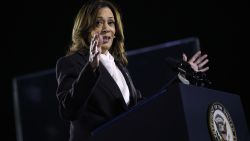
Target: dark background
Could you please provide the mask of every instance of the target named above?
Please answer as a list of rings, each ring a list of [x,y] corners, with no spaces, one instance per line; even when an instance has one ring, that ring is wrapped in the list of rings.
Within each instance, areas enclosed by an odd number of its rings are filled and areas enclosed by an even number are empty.
[[[121,10],[123,18],[126,41],[126,50],[131,50],[192,36],[200,38],[201,50],[209,55],[209,63],[210,69],[208,73],[209,78],[213,83],[212,88],[223,91],[234,93],[240,95],[247,119],[250,118],[249,110],[250,104],[250,98],[248,89],[249,77],[248,64],[249,56],[247,50],[249,43],[248,25],[247,20],[249,20],[249,6],[245,1],[224,2],[212,1],[208,0],[199,2],[189,1],[182,2],[180,1],[162,1],[158,0],[150,1],[141,0],[129,1],[116,1]],[[1,113],[5,127],[1,127],[7,132],[3,132],[8,140],[15,140],[15,128],[13,107],[12,84],[12,78],[40,71],[54,68],[57,59],[65,54],[71,40],[71,33],[75,16],[83,1],[77,0],[68,1],[66,0],[53,0],[33,1],[29,0],[21,1],[14,0],[2,5],[5,9],[0,13],[3,13],[2,28],[4,32],[4,41],[1,48],[1,86],[3,99],[2,102],[4,109]],[[248,126],[250,121],[248,119]]]

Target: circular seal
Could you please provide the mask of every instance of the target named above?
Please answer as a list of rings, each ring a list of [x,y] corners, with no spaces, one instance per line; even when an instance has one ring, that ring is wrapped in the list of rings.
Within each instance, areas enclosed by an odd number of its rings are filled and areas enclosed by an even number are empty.
[[[209,128],[213,141],[237,141],[236,131],[232,120],[230,116],[230,115],[226,109],[221,103],[217,102],[213,103],[209,106],[208,115]]]

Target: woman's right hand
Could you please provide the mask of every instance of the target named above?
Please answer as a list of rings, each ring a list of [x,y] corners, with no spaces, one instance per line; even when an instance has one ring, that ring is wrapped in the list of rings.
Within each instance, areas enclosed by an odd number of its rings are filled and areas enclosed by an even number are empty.
[[[91,40],[90,44],[89,57],[89,62],[94,72],[99,66],[99,62],[100,58],[101,51],[102,53],[101,46],[103,41],[102,36],[98,33],[96,34],[95,34]]]

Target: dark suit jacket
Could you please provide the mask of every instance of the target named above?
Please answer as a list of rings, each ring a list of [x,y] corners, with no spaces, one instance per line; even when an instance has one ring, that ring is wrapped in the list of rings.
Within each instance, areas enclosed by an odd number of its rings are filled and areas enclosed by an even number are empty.
[[[120,63],[116,60],[116,64],[121,71],[124,76],[130,91],[130,103],[128,106],[126,105],[121,92],[118,86],[101,62],[97,70],[93,72],[89,63],[88,62],[88,54],[76,53],[75,54],[68,56],[63,57],[58,60],[56,66],[56,74],[58,85],[57,92],[57,96],[59,103],[59,111],[62,118],[70,121],[70,141],[81,141],[88,139],[92,130],[104,123],[110,120],[123,112],[127,111],[130,107],[134,106],[141,97],[141,96],[136,90],[133,84],[127,69]]]

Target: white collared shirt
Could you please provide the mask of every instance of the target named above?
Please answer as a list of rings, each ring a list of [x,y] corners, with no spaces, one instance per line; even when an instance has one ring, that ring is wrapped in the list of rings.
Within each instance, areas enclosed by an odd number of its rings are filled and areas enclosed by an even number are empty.
[[[100,56],[100,60],[102,64],[103,64],[118,86],[123,96],[124,100],[127,105],[129,104],[129,99],[130,95],[128,86],[124,77],[122,73],[115,63],[114,60],[113,56],[108,52],[105,54],[101,54]]]

